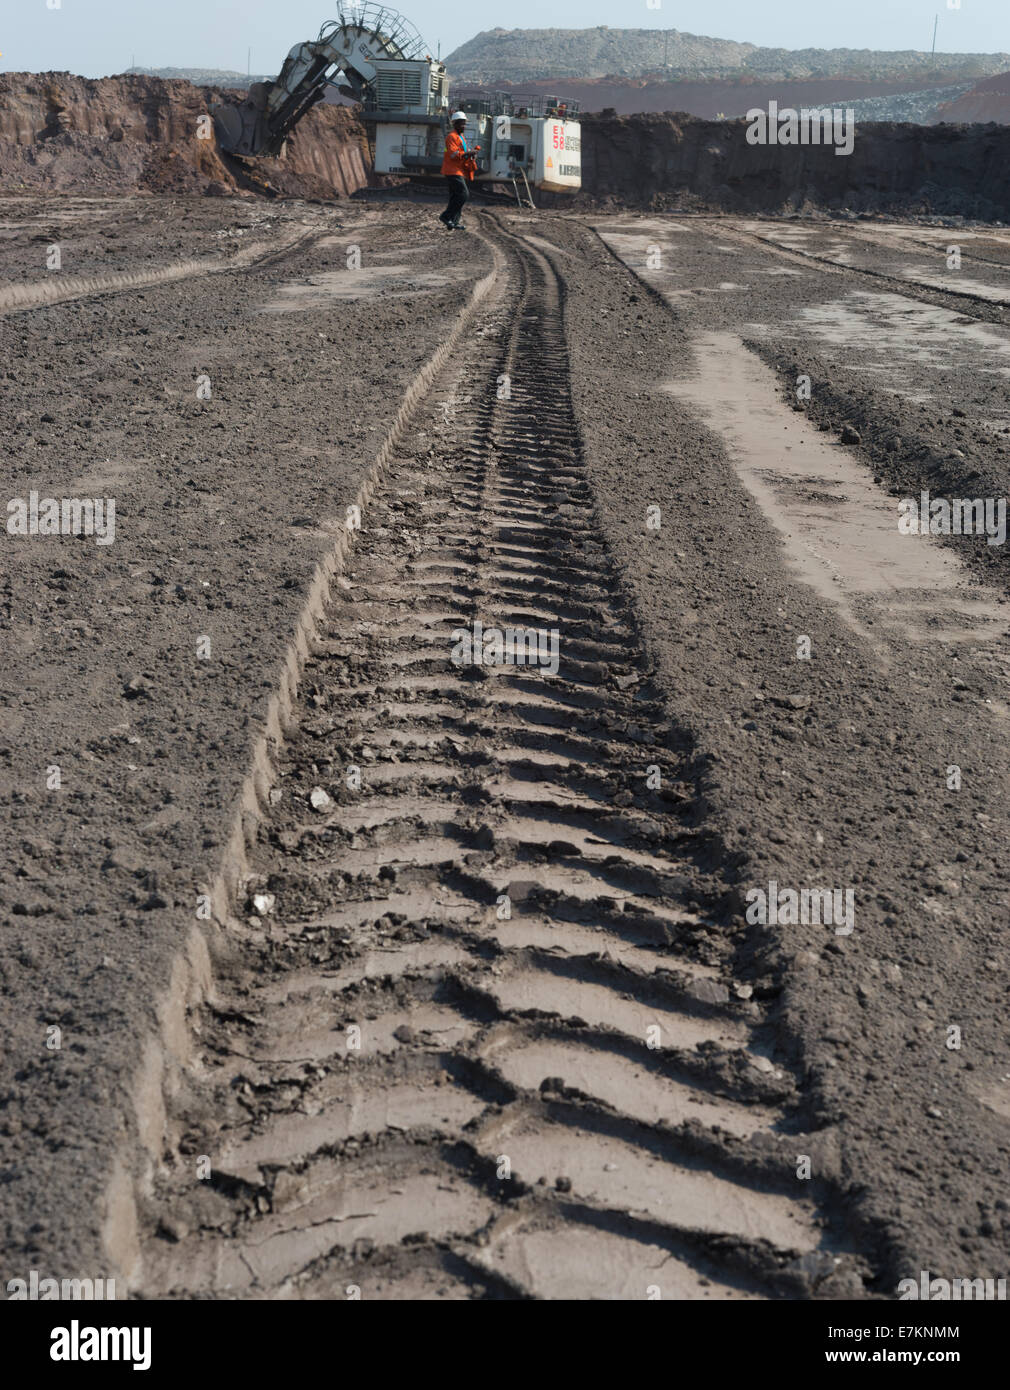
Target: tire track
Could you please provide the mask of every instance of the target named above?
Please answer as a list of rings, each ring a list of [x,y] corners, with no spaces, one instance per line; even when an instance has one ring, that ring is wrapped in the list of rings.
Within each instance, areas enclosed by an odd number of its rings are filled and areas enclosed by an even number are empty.
[[[981,236],[977,231],[966,236],[954,228],[923,228],[920,235],[902,236],[895,228],[855,225],[846,228],[846,234],[854,237],[858,240],[898,253],[907,253],[911,246],[921,253],[938,254],[936,235],[942,232],[941,242],[948,243],[960,234],[960,244],[963,250],[963,262],[966,267],[982,265],[1006,271],[1010,261],[993,259],[979,254],[975,247],[989,245],[1010,252],[1010,244],[1002,241],[996,236]],[[933,233],[932,240],[927,234],[931,229]]]
[[[106,275],[86,276],[65,276],[58,274],[45,280],[19,284],[0,285],[0,316],[93,296],[132,291],[226,271],[244,270],[266,264],[295,250],[333,229],[326,227],[301,227],[279,233],[276,241],[249,244],[227,260],[212,260],[208,258],[189,258],[150,270],[114,272]]]
[[[356,1287],[367,1297],[645,1298],[802,1296],[846,1261],[827,1235],[822,1203],[833,1194],[795,1178],[795,1154],[813,1146],[790,1122],[794,1081],[766,1056],[763,1010],[732,978],[713,840],[700,820],[676,736],[651,688],[633,616],[598,532],[570,402],[560,287],[545,257],[498,230],[509,257],[508,297],[482,309],[464,365],[444,372],[378,490],[327,613],[328,633],[309,662],[270,798],[274,815],[248,853],[254,871],[219,965],[218,1004],[196,1021],[200,1061],[172,1108],[179,1142],[148,1203],[142,1291],[149,1296],[345,1298]],[[454,664],[452,646],[476,622],[560,633],[558,674],[529,666]]]
[[[809,268],[813,265],[829,274],[860,277],[888,287],[896,294],[988,324],[1003,324],[1005,309],[1000,303],[988,300],[969,290],[952,287],[933,288],[918,280],[906,279],[866,266],[844,265],[814,251],[789,248],[774,240],[771,236],[750,231],[736,224],[720,221],[705,224],[715,235],[751,248],[760,248],[791,264]],[[962,301],[970,301],[970,309]]]

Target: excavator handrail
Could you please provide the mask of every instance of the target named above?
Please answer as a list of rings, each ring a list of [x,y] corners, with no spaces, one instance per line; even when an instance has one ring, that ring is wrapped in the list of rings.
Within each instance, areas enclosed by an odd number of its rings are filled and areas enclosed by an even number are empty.
[[[367,0],[367,3],[347,5],[346,11],[342,4],[338,11],[338,18],[324,23],[319,32],[318,41],[325,42],[329,34],[343,28],[356,29],[361,33],[382,38],[390,51],[387,56],[396,59],[413,59],[425,56],[426,50],[425,42],[416,27],[399,12],[385,5]]]

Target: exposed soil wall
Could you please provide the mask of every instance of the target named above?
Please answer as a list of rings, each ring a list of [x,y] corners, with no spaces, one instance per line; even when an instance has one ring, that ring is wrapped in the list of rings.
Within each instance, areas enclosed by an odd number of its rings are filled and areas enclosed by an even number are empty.
[[[348,108],[327,105],[315,107],[303,121],[283,160],[238,162],[220,154],[213,139],[198,139],[198,119],[219,102],[241,100],[245,94],[134,74],[91,80],[64,73],[0,74],[0,188],[84,192],[137,191],[220,194],[248,188],[297,196],[345,196],[368,183],[370,164],[362,128]]]
[[[606,113],[585,118],[582,127],[583,192],[576,201],[611,200],[634,205],[769,212],[822,209],[964,216],[993,221],[1010,220],[1010,133],[998,126],[857,124],[853,154],[837,155],[832,147],[750,145],[745,121],[706,122],[674,113],[625,116]]]

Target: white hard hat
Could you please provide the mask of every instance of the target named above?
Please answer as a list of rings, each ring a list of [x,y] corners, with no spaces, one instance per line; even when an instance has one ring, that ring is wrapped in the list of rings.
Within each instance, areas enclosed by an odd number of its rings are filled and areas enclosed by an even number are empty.
[[[451,122],[462,121],[466,122],[467,118],[466,113],[458,109],[456,112],[452,113],[450,120]]]

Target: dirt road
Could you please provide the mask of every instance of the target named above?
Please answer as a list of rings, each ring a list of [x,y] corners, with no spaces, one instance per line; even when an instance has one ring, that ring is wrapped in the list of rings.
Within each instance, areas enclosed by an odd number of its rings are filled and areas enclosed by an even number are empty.
[[[905,496],[1006,496],[1003,299],[1010,245],[998,232],[966,236],[955,272],[946,231],[721,219],[470,215],[471,236],[434,236],[428,207],[366,202],[345,213],[293,203],[268,227],[241,205],[175,202],[159,278],[131,281],[151,249],[152,227],[120,217],[121,246],[102,283],[7,294],[9,496],[116,491],[117,540],[5,536],[4,790],[17,828],[4,871],[4,1265],[113,1272],[146,1297],[371,1298],[889,1298],[902,1276],[1003,1274],[1010,1226],[999,1182],[1010,1114],[1006,1021],[1007,618],[1004,549],[983,537],[900,535],[897,503]],[[752,920],[757,899],[829,892],[833,921]],[[7,216],[25,265],[50,207],[20,203]],[[221,242],[244,239],[240,262],[222,265]]]

